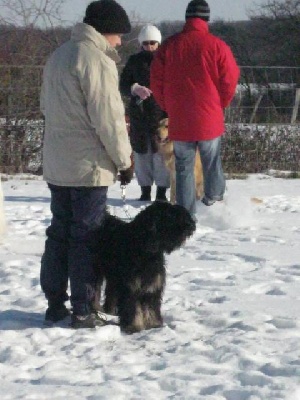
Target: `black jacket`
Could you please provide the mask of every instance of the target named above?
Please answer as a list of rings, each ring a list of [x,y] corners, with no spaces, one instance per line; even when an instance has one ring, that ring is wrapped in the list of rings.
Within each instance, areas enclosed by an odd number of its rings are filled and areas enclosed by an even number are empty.
[[[121,74],[120,81],[120,90],[122,95],[130,97],[129,113],[130,121],[130,139],[133,150],[138,153],[146,153],[148,138],[150,138],[153,153],[157,151],[155,136],[159,121],[167,116],[159,107],[152,96],[143,101],[139,106],[137,102],[140,98],[131,94],[131,86],[135,83],[149,88],[150,84],[150,65],[154,56],[153,52],[146,51],[142,51],[138,53],[130,56]]]

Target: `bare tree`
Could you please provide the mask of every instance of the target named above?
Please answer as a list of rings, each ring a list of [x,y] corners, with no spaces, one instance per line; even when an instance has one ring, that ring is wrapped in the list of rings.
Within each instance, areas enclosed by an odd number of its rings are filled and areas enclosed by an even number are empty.
[[[255,9],[250,12],[250,16],[252,20],[260,20],[262,29],[256,33],[259,40],[260,46],[271,58],[268,60],[274,65],[280,65],[299,66],[300,62],[300,0],[269,0],[264,2]]]
[[[66,0],[0,0],[0,72],[1,76],[0,99],[0,167],[4,170],[11,172],[25,172],[32,168],[34,157],[39,154],[42,143],[43,122],[39,110],[39,95],[41,80],[41,67],[50,53],[65,39],[65,31],[61,27],[64,22],[61,18],[63,6]]]
[[[61,28],[64,24],[64,20],[61,18],[62,9],[67,0],[0,0],[0,26],[2,26],[0,33],[1,46],[12,44],[10,55],[15,54],[14,61],[18,63],[22,62],[27,64],[36,63],[35,58],[43,54],[48,55],[56,47],[61,43]]]
[[[272,18],[278,20],[284,18],[293,19],[298,16],[298,20],[299,22],[300,10],[300,0],[268,0],[259,5],[256,5],[255,9],[252,9],[249,13],[251,17]]]
[[[13,26],[49,28],[62,24],[61,13],[62,8],[66,0],[0,0],[0,8],[1,12],[0,19],[0,24],[8,24]]]

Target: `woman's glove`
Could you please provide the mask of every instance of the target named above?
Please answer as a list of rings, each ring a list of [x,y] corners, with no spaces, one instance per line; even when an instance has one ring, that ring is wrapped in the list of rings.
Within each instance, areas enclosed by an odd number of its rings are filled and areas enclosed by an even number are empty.
[[[146,87],[140,85],[136,83],[131,87],[131,93],[136,96],[140,97],[141,100],[145,100],[146,99],[152,95],[152,91]]]
[[[120,182],[122,186],[126,185],[130,183],[133,177],[133,168],[132,166],[128,168],[129,169],[119,171],[119,175],[118,179]]]

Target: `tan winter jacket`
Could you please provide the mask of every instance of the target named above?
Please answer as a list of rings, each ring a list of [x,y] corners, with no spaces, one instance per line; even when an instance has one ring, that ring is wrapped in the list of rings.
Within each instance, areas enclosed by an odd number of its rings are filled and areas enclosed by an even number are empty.
[[[41,109],[45,117],[45,132],[43,154],[43,163],[44,179],[49,183],[60,186],[109,186],[115,182],[117,170],[123,170],[130,167],[131,163],[130,159],[131,149],[126,128],[124,107],[118,87],[118,75],[116,63],[119,59],[117,52],[109,44],[105,38],[92,27],[84,23],[79,23],[73,29],[71,39],[56,50],[52,55],[45,66],[41,94]]]

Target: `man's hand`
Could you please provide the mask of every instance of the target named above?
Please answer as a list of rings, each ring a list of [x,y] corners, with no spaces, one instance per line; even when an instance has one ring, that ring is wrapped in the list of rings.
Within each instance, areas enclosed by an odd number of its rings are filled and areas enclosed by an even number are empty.
[[[120,182],[122,186],[130,183],[133,177],[133,167],[127,168],[129,169],[119,171],[119,175],[118,179]]]

